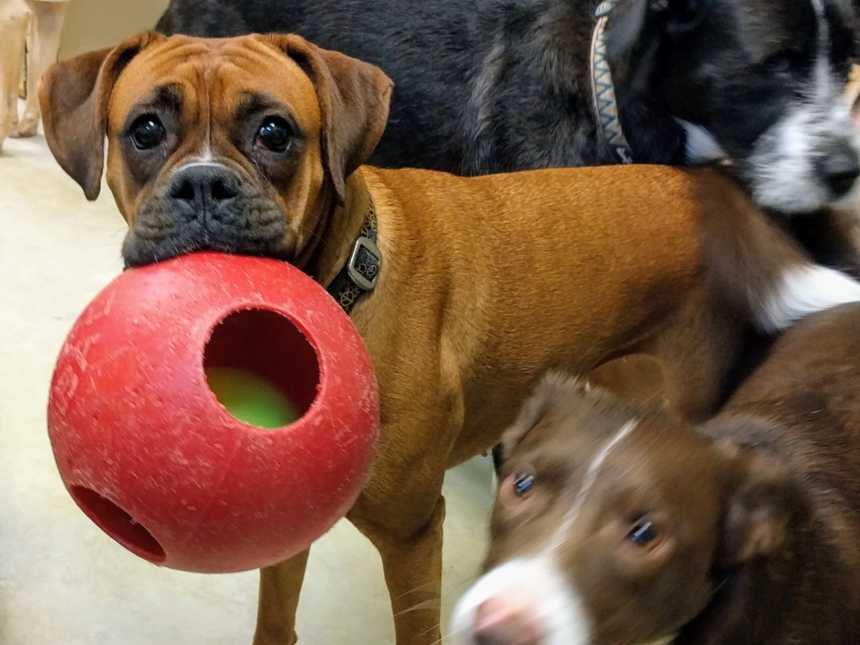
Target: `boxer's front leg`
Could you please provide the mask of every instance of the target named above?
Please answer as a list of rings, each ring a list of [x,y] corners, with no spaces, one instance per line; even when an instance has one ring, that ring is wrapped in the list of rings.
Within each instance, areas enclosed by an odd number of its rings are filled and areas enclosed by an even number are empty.
[[[309,554],[308,549],[292,558],[274,566],[261,570],[256,631],[253,645],[294,645],[297,641],[295,627],[297,608]]]
[[[445,505],[440,485],[434,496],[435,503],[431,504],[427,519],[418,526],[405,531],[395,512],[372,522],[366,521],[359,516],[349,518],[359,530],[370,539],[381,555],[394,618],[397,645],[431,645],[440,643],[443,528]],[[417,510],[413,503],[409,511]],[[387,509],[390,514],[397,507]],[[391,518],[393,522],[386,522],[386,518]]]

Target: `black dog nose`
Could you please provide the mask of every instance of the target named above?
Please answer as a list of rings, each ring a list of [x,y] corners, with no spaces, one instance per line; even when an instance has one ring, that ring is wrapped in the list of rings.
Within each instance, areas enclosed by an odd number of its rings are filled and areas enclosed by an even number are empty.
[[[217,164],[201,164],[189,166],[176,172],[171,181],[169,192],[171,198],[192,207],[196,210],[221,206],[237,197],[239,193],[239,177],[232,171],[224,166]]]
[[[860,160],[857,152],[851,145],[844,143],[833,148],[826,157],[821,160],[818,166],[818,172],[826,184],[837,197],[843,195],[851,190],[860,174]]]

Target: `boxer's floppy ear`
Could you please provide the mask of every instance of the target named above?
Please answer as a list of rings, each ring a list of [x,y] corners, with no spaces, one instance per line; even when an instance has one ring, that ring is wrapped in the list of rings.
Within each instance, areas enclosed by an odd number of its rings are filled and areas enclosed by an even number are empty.
[[[323,162],[330,177],[340,204],[345,200],[345,179],[370,157],[380,140],[387,124],[393,82],[377,67],[339,53],[322,49],[295,35],[265,37],[303,67],[315,85],[322,116],[322,144]]]
[[[58,163],[83,189],[88,200],[95,200],[99,195],[104,162],[104,140],[106,135],[108,102],[114,85],[121,72],[141,49],[165,37],[152,33],[145,33],[131,38],[115,47],[92,52],[57,63],[50,68],[42,78],[39,85],[39,94],[46,140]]]

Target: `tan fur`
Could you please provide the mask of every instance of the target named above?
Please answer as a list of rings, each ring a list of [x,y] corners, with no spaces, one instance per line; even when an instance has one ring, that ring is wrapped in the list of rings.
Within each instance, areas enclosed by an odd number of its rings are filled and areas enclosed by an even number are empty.
[[[26,35],[30,17],[26,6],[22,0],[0,0],[0,149],[6,137],[13,133],[18,125],[18,81],[23,67]]]
[[[31,16],[26,69],[26,95],[25,108],[13,136],[20,137],[31,137],[36,135],[41,115],[37,89],[40,78],[57,59],[59,51],[62,32],[69,0],[26,0]]]
[[[853,65],[846,88],[846,95],[852,106],[852,112],[854,116],[855,123],[860,129],[860,65]]]
[[[19,137],[31,137],[36,134],[40,118],[38,95],[36,90],[40,77],[57,59],[68,0],[0,0],[0,149],[6,136]],[[23,113],[19,119],[17,103],[20,86],[26,87],[26,99]],[[26,66],[26,83],[20,81]]]
[[[716,219],[741,226],[760,216],[730,182],[711,172],[655,167],[560,169],[466,179],[429,171],[358,168],[378,141],[385,124],[390,81],[374,67],[317,48],[294,36],[209,40],[143,35],[114,48],[64,63],[49,72],[42,90],[47,139],[57,159],[91,198],[98,193],[104,132],[109,136],[107,179],[134,240],[144,226],[172,224],[170,208],[148,209],[164,197],[175,170],[205,152],[241,176],[244,185],[278,206],[286,222],[277,252],[327,284],[343,266],[366,215],[370,197],[376,206],[383,263],[378,285],[352,312],[372,356],[380,386],[383,424],[372,479],[348,517],[380,550],[391,596],[399,645],[438,643],[443,518],[442,482],[446,469],[492,447],[538,379],[551,367],[582,375],[629,352],[650,356],[659,364],[661,397],[682,413],[698,419],[712,411],[726,373],[741,349],[739,312],[721,298],[705,268],[704,225]],[[247,91],[266,92],[297,122],[305,138],[291,162],[263,173],[230,136],[237,100]],[[123,143],[123,128],[136,104],[165,82],[181,86],[183,135],[156,168],[145,169]],[[307,553],[263,573],[256,645],[284,645],[292,641],[295,614]]]

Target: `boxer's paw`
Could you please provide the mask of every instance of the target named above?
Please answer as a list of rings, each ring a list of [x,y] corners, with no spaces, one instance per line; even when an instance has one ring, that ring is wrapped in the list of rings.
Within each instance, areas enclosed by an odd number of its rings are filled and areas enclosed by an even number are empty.
[[[17,125],[13,129],[11,135],[14,138],[26,138],[35,136],[37,133],[39,122],[39,114],[34,115],[25,114]]]
[[[2,152],[3,144],[6,138],[11,134],[15,127],[15,125],[11,119],[7,119],[5,123],[3,118],[4,117],[0,116],[0,152]]]

